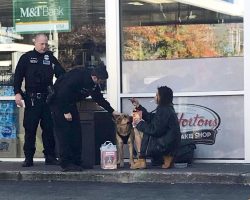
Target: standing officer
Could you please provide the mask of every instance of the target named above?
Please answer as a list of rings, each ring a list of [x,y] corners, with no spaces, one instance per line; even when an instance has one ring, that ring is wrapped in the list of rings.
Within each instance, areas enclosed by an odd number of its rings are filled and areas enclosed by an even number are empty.
[[[55,95],[51,102],[51,106],[52,110],[55,129],[55,133],[57,136],[59,143],[59,150],[60,154],[61,166],[63,171],[81,171],[81,153],[82,147],[81,130],[80,119],[76,104],[76,102],[86,98],[87,96],[91,96],[93,100],[101,106],[110,113],[114,115],[121,115],[111,107],[108,101],[105,100],[101,92],[99,84],[103,83],[108,77],[108,74],[106,70],[106,65],[100,64],[91,70],[87,68],[75,68],[70,71],[66,73],[57,80],[54,85]]]
[[[34,50],[28,52],[22,55],[16,67],[14,78],[14,85],[15,101],[18,106],[23,107],[22,101],[24,98],[25,105],[23,125],[25,130],[24,144],[23,148],[25,156],[25,160],[22,165],[24,167],[28,167],[33,166],[33,158],[36,148],[35,149],[36,133],[39,122],[42,130],[42,138],[44,150],[43,152],[45,157],[45,164],[50,165],[59,164],[55,156],[55,143],[53,131],[53,127],[51,113],[48,105],[46,102],[48,92],[47,90],[48,86],[53,84],[53,77],[54,73],[57,78],[65,72],[65,71],[54,56],[52,52],[48,51],[48,37],[44,34],[37,34],[34,39],[34,43],[35,47]],[[23,79],[25,79],[25,93],[21,89]]]

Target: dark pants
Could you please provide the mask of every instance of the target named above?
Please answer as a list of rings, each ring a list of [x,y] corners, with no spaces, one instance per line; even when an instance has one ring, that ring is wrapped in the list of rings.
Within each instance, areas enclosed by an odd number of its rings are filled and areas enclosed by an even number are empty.
[[[59,147],[59,152],[61,164],[61,167],[64,168],[71,164],[79,165],[80,167],[81,163],[82,141],[81,129],[79,113],[78,112],[76,105],[72,105],[70,109],[70,112],[72,116],[72,121],[67,121],[64,116],[64,114],[57,106],[53,106],[52,116],[53,116],[54,125],[56,137],[58,141]]]
[[[147,149],[149,141],[149,136],[145,134],[144,133],[142,139],[141,144],[140,157],[142,158],[146,158],[147,155],[146,154]]]
[[[143,134],[141,145],[140,159],[141,158],[145,158],[147,157],[146,153],[147,155],[147,149],[149,142],[149,135]],[[156,155],[152,155],[150,156],[151,158],[151,163],[153,166],[157,166],[163,164],[163,154],[159,152],[160,153]]]
[[[43,152],[45,156],[55,156],[55,143],[53,129],[53,125],[50,108],[49,107],[45,102],[45,98],[37,99],[33,99],[31,102],[31,98],[27,97],[26,96],[25,103],[26,105],[24,113],[24,119],[23,124],[25,131],[24,144],[23,148],[25,156],[28,159],[32,159],[35,153],[36,148],[35,147],[36,137],[36,133],[39,122],[40,122],[40,126],[42,130],[42,138],[44,150]]]

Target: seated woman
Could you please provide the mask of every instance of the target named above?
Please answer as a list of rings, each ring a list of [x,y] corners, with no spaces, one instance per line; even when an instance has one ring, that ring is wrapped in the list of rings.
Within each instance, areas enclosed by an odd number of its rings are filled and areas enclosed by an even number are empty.
[[[155,97],[156,104],[158,105],[154,114],[148,113],[146,109],[139,104],[138,100],[134,98],[131,100],[136,110],[142,110],[142,120],[139,115],[134,114],[133,122],[135,127],[135,142],[137,147],[139,159],[137,161],[132,167],[132,169],[141,169],[146,168],[146,156],[148,156],[148,150],[151,149],[154,153],[149,156],[156,157],[163,156],[163,163],[162,168],[170,168],[172,164],[181,139],[180,129],[177,116],[173,107],[173,91],[166,86],[159,87]],[[142,135],[140,132],[143,132],[143,137]],[[151,142],[154,141],[154,143]]]

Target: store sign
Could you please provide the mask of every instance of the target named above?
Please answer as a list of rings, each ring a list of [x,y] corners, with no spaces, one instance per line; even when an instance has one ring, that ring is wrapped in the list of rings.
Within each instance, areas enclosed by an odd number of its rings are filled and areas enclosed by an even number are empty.
[[[21,33],[33,33],[44,32],[57,31],[61,32],[70,31],[71,27],[71,6],[70,0],[42,0],[44,1],[36,0],[13,0],[13,12],[14,14],[13,18],[16,32]]]
[[[206,107],[198,105],[192,104],[177,104],[179,105],[175,105],[175,110],[176,110],[182,135],[182,139],[190,139],[194,141],[195,143],[200,144],[214,144],[215,142],[217,131],[218,126],[219,128],[220,122],[220,118],[218,114],[214,111]]]

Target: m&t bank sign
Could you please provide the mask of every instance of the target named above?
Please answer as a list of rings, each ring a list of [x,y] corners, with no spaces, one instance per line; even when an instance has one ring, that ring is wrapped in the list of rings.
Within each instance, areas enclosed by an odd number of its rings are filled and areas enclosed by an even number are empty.
[[[71,5],[70,0],[13,0],[13,11],[14,17],[13,15],[14,24],[16,32],[21,33],[27,33],[48,32],[52,31],[65,32],[70,31],[71,27]]]

